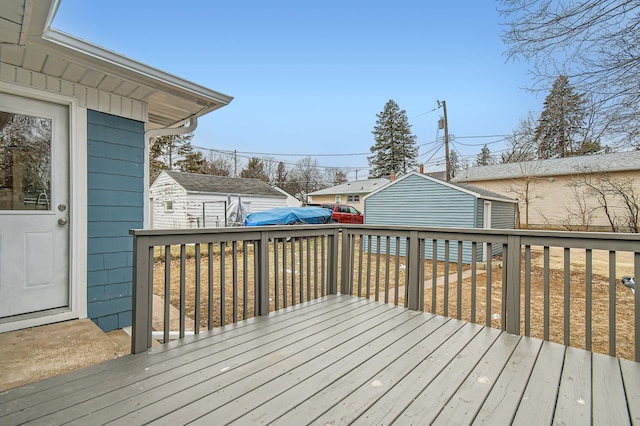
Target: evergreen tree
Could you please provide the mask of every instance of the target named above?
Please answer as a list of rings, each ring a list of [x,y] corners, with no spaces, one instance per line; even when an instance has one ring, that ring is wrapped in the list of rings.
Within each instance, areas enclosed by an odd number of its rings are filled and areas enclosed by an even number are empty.
[[[489,165],[494,164],[494,161],[491,155],[491,154],[490,150],[486,144],[485,144],[476,158],[476,165],[479,166],[485,166]]]
[[[460,158],[458,154],[455,150],[454,150],[450,152],[449,157],[449,170],[450,178],[454,178],[457,175],[462,171],[462,166]]]
[[[197,166],[198,154],[193,154],[194,150],[191,143],[193,137],[192,133],[180,135],[162,136],[158,137],[150,149],[150,182],[153,182],[162,170],[196,170]],[[202,159],[202,154],[199,155],[200,159]]]
[[[574,155],[582,149],[582,142],[577,138],[584,133],[586,110],[585,101],[582,94],[575,93],[566,76],[560,75],[555,81],[551,90],[544,102],[544,107],[537,125],[535,137],[539,159],[559,158]]]
[[[374,154],[368,158],[370,169],[370,177],[377,178],[388,175],[394,172],[401,172],[406,173],[417,164],[418,149],[416,145],[416,136],[411,133],[411,128],[405,110],[400,110],[399,105],[390,99],[385,105],[384,110],[378,114],[376,124],[372,132],[376,144],[369,149]]]
[[[268,177],[264,170],[264,165],[261,159],[253,157],[249,159],[246,167],[240,172],[240,177],[247,178],[252,178],[261,180],[268,183]]]

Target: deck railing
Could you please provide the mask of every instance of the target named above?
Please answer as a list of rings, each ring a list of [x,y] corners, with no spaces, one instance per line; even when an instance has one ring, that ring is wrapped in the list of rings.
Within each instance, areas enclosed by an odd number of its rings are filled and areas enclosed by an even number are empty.
[[[363,225],[307,225],[189,230],[134,230],[134,302],[132,352],[142,352],[152,345],[152,328],[159,329],[159,340],[168,341],[173,334],[199,333],[201,328],[211,328],[291,306],[329,294],[350,294],[500,328],[510,333],[532,336],[640,361],[640,300],[632,289],[622,284],[622,277],[640,277],[640,243],[637,234],[439,228]],[[159,300],[162,312],[153,313],[154,297]],[[172,310],[177,313],[177,330],[172,330]],[[187,318],[194,323],[189,331]]]

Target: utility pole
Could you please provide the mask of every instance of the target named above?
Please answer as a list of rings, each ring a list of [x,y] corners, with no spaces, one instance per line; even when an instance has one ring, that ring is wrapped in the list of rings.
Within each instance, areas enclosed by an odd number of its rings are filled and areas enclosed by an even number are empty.
[[[237,171],[237,150],[234,150],[234,177],[236,177],[238,176]]]
[[[445,172],[445,180],[450,182],[450,170],[449,147],[449,138],[448,125],[446,105],[446,101],[441,101],[443,102],[437,101],[439,107],[443,107],[443,113],[444,117],[442,126],[439,126],[439,128],[444,128],[445,158],[446,163]]]

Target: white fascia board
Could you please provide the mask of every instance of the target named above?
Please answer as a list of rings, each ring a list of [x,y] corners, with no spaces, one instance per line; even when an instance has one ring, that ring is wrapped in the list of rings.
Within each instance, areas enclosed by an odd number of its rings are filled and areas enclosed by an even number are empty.
[[[53,44],[80,54],[80,58],[76,56],[72,59],[83,59],[88,60],[99,69],[105,65],[115,67],[115,71],[120,70],[127,72],[137,79],[131,79],[154,88],[160,85],[168,86],[169,89],[173,88],[178,93],[188,93],[200,98],[205,98],[209,101],[224,104],[228,104],[234,98],[188,81],[173,75],[126,57],[55,29],[49,28],[41,35],[43,39]],[[62,55],[66,52],[58,50]]]

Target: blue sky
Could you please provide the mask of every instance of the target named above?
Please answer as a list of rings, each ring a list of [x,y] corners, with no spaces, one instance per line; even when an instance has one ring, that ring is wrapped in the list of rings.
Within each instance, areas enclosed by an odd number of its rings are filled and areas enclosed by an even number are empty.
[[[237,150],[239,158],[269,154],[291,165],[303,156],[314,156],[321,166],[350,168],[349,179],[366,178],[376,116],[390,98],[405,110],[420,149],[420,159],[428,170],[443,170],[444,152],[436,124],[443,111],[437,108],[437,100],[446,100],[450,134],[455,136],[451,148],[472,162],[484,143],[496,154],[505,147],[501,135],[510,134],[530,110],[538,116],[545,94],[536,94],[523,90],[531,83],[525,63],[506,62],[495,2],[470,0],[453,2],[395,1],[224,1],[111,0],[107,1],[62,0],[53,27],[164,71],[234,97],[231,104],[200,119],[193,145],[219,150]]]

